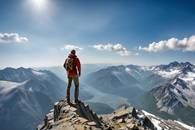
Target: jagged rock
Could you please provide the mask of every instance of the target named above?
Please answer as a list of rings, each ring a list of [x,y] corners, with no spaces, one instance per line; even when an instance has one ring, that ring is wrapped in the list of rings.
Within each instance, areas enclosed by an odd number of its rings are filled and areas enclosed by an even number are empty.
[[[131,107],[123,107],[114,111],[112,114],[108,114],[99,116],[90,109],[89,105],[85,105],[82,101],[78,104],[74,104],[70,105],[65,101],[60,101],[55,103],[54,105],[54,109],[48,113],[45,117],[43,124],[39,125],[36,130],[157,130],[157,129],[154,125],[151,120],[152,119],[150,115],[146,116],[143,111],[137,110],[135,108]],[[177,123],[173,121],[169,120],[162,121],[159,125],[162,129],[177,130],[188,130],[184,128],[184,127]],[[160,119],[156,118],[157,121],[160,122]]]
[[[137,122],[131,116],[133,111],[136,111],[135,108],[129,107],[123,107],[117,110],[113,113],[109,115],[105,115],[100,118],[90,109],[89,105],[85,105],[82,101],[78,104],[74,104],[70,105],[65,101],[59,101],[54,104],[54,106],[53,113],[51,110],[49,114],[47,114],[44,120],[44,123],[37,128],[37,130],[49,130],[47,129],[56,130],[65,130],[63,129],[70,130],[128,130],[130,129],[135,130],[139,128]]]
[[[115,120],[127,117],[128,116],[131,114],[133,108],[131,107],[125,108],[127,107],[123,107],[115,111],[114,112],[111,118],[113,120]]]
[[[70,111],[76,111],[77,109],[73,107],[70,107]]]
[[[80,117],[78,117],[78,118],[81,124],[82,122],[82,124],[88,121],[87,119]]]
[[[149,118],[147,117],[145,117],[143,123],[144,126],[149,128],[153,130],[155,130],[155,128],[153,124]]]
[[[109,124],[111,129],[114,130],[144,130],[146,128],[143,124],[142,122],[142,124],[140,123],[141,119],[138,116],[138,114],[135,108],[131,107],[123,107],[119,109],[114,111],[112,114],[108,115],[104,115],[103,117],[103,121],[107,122],[107,124]],[[151,128],[147,127],[148,130],[152,130]],[[144,114],[142,113],[138,111],[139,113],[140,114]]]
[[[130,119],[126,119],[126,123],[132,123],[133,121],[133,119],[131,117]]]
[[[96,123],[92,121],[93,122],[88,122],[87,124],[91,126],[96,126]]]
[[[134,124],[127,124],[127,127],[131,130],[139,130],[138,126],[137,126]]]
[[[124,121],[124,119],[120,118],[122,119],[118,119],[117,122],[118,123],[123,123]]]
[[[137,113],[135,108],[134,107],[132,111],[132,115],[134,118],[138,118]]]
[[[89,107],[89,106],[81,102],[78,104],[74,104],[70,105],[65,101],[61,100],[61,101],[55,103],[53,113],[50,113],[46,115],[43,125],[41,125],[36,129],[40,130],[44,130],[51,129],[55,130],[67,129],[74,130],[78,129],[81,130],[100,129],[104,128],[104,123],[98,118],[97,114],[92,111]],[[69,126],[71,127],[68,127]]]

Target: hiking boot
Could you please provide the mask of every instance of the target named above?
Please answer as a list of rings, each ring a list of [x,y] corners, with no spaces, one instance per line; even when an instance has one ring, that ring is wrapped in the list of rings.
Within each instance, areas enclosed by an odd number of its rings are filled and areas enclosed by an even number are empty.
[[[72,103],[70,102],[70,98],[66,98],[65,100],[66,100],[68,104]]]
[[[81,103],[81,101],[77,99],[75,101],[76,105],[77,104]]]
[[[73,106],[75,105],[69,100],[70,101],[67,100],[68,105]]]

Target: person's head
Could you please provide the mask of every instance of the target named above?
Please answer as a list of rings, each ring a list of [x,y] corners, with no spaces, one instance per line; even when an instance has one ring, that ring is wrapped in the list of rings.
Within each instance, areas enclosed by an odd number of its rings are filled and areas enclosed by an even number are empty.
[[[72,51],[71,49],[71,54],[75,55],[76,53],[77,52],[73,49]]]

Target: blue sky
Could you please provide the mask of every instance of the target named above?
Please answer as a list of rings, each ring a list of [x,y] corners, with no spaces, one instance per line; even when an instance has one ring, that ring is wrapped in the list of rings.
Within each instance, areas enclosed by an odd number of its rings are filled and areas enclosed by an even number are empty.
[[[22,66],[26,67],[43,66],[49,66],[62,65],[66,56],[71,48],[77,48],[77,54],[80,58],[82,63],[100,63],[123,64],[134,64],[143,65],[166,64],[172,61],[188,61],[195,64],[195,2],[192,0],[185,1],[179,0],[146,1],[142,0],[96,0],[82,0],[78,1],[72,0],[0,0],[0,56],[1,62],[0,67],[5,67],[9,66],[16,67]]]

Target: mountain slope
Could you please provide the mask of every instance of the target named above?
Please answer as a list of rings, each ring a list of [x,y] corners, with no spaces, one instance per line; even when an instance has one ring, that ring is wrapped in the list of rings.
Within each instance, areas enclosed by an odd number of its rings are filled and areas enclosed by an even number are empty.
[[[163,117],[167,118],[180,119],[186,122],[194,124],[194,119],[190,114],[194,115],[195,101],[195,66],[188,62],[182,63],[176,62],[172,62],[166,65],[148,66],[150,67],[132,65],[122,66],[113,66],[105,68],[90,74],[85,81],[88,85],[106,93],[112,94],[123,97],[128,99],[129,102],[135,106],[142,108],[146,108],[151,112],[157,113]]]
[[[139,81],[137,80],[132,76],[125,70],[125,66],[116,66],[118,67],[113,66],[111,67],[110,67],[94,72],[87,76],[87,77],[84,82],[90,86],[94,87],[100,91],[108,93],[126,97],[129,99],[134,98],[138,92],[141,93],[144,91],[139,88]]]
[[[111,66],[89,74],[90,75],[86,76],[85,81],[86,84],[99,90],[106,93],[112,94],[126,98],[133,104],[137,102],[136,99],[143,94],[149,90],[167,81],[167,79],[155,73],[146,67],[144,67],[133,65],[129,65],[125,66],[122,65],[118,66]]]
[[[147,108],[150,106],[151,110],[153,111],[169,118],[179,119],[190,124],[195,124],[195,113],[195,66],[189,63],[188,62],[184,63],[173,62],[168,65],[164,65],[158,66],[154,69],[156,73],[158,73],[165,77],[169,79],[167,83],[166,84],[162,84],[158,87],[151,90],[147,95],[147,96],[143,97],[145,104],[144,106],[142,103],[142,107]]]
[[[52,103],[59,99],[63,97],[65,91],[64,82],[57,77],[52,73],[48,71],[38,71],[31,69],[20,68],[16,69],[11,68],[7,68],[0,71],[0,123],[1,121],[0,129],[8,130],[9,129],[31,130],[35,129],[35,127],[40,120],[51,107]]]

